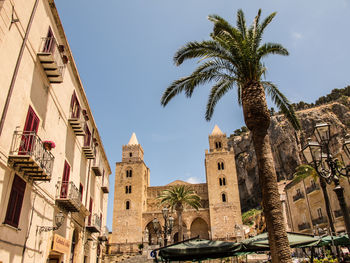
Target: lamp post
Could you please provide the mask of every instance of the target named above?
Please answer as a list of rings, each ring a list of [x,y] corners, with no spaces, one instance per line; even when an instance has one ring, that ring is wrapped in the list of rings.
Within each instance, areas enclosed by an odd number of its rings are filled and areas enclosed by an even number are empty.
[[[350,176],[350,164],[345,167],[341,167],[338,159],[332,157],[330,153],[329,144],[331,138],[330,133],[330,125],[326,123],[316,124],[314,132],[317,142],[313,142],[310,137],[306,145],[302,151],[306,161],[314,167],[321,181],[323,178],[325,182],[329,184],[334,183],[336,187],[332,190],[336,193],[338,199],[339,205],[341,208],[345,224],[347,234],[350,235],[350,218],[347,206],[344,197],[344,191],[343,187],[339,184],[339,177],[340,175],[348,177]],[[350,140],[346,139],[343,145],[343,149],[350,160]],[[332,219],[327,211],[330,223],[334,224]]]
[[[162,214],[164,219],[165,224],[164,222],[163,231],[158,219],[156,218],[152,219],[154,220],[152,221],[154,230],[157,235],[158,240],[162,243],[162,239],[165,239],[164,240],[164,246],[167,246],[168,237],[171,233],[173,228],[174,223],[174,219],[171,215],[169,218],[169,209],[166,207],[165,206],[162,210]],[[162,232],[163,234],[163,238],[161,236]]]

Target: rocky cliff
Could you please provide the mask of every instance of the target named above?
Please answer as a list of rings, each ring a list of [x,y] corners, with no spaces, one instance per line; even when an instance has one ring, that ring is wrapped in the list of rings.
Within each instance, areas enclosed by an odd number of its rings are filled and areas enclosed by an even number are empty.
[[[304,161],[300,151],[305,144],[308,137],[312,137],[315,124],[328,122],[327,123],[331,124],[331,140],[330,144],[331,152],[335,154],[339,152],[342,146],[343,139],[350,130],[350,112],[349,103],[334,102],[334,103],[304,110],[298,111],[297,114],[302,126],[302,130],[296,132],[288,122],[283,115],[276,115],[272,117],[271,123],[269,129],[270,139],[278,180],[291,179],[296,167]],[[238,136],[230,135],[229,144],[234,147],[236,155],[236,162],[240,195],[242,211],[246,211],[252,208],[259,206],[261,199],[261,191],[260,191],[256,159],[250,134],[248,131]]]

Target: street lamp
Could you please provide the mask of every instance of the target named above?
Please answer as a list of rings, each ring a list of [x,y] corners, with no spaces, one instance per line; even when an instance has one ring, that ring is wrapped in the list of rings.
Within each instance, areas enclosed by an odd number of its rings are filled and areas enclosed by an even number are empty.
[[[171,215],[169,218],[169,209],[166,207],[165,206],[162,210],[162,214],[164,219],[165,224],[164,222],[163,231],[158,219],[156,218],[155,217],[152,221],[154,230],[160,243],[162,243],[162,238],[163,240],[164,238],[164,246],[168,246],[167,245],[168,238],[172,231],[174,224],[174,219]],[[161,234],[163,234],[163,238],[161,236]]]
[[[336,187],[332,190],[336,193],[343,215],[347,234],[350,235],[350,218],[347,206],[344,197],[344,191],[343,187],[339,184],[339,177],[340,175],[348,177],[350,176],[350,165],[343,167],[340,166],[338,159],[332,157],[330,153],[329,144],[331,138],[330,135],[330,124],[325,123],[315,125],[315,129],[314,133],[317,140],[317,142],[314,142],[309,138],[307,143],[302,152],[307,162],[314,167],[319,177],[323,178],[330,185],[333,181]],[[350,140],[346,139],[343,145],[344,152],[350,160]],[[332,222],[331,217],[328,221]]]
[[[56,214],[55,218],[55,222],[56,226],[55,227],[49,226],[37,226],[37,231],[38,229],[39,233],[43,232],[54,231],[60,228],[63,223],[63,222],[65,218],[64,214],[60,211],[60,212]]]

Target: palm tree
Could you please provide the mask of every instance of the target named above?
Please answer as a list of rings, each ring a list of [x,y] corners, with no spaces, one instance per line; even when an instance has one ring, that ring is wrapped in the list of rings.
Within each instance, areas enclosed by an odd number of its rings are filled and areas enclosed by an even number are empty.
[[[190,186],[180,185],[176,185],[169,188],[163,191],[158,198],[161,204],[166,205],[172,210],[176,210],[178,221],[178,231],[179,241],[183,240],[182,217],[182,213],[186,205],[196,209],[197,211],[200,206],[201,208],[200,198],[192,189]]]
[[[195,88],[200,85],[208,83],[215,82],[211,89],[207,103],[205,119],[209,121],[213,114],[215,105],[228,91],[236,87],[238,95],[238,102],[243,108],[244,118],[246,125],[251,132],[252,138],[257,159],[260,185],[262,190],[263,208],[266,219],[273,262],[291,262],[289,245],[283,219],[282,208],[278,191],[277,180],[268,133],[268,128],[270,124],[270,116],[266,101],[265,92],[269,95],[274,103],[287,118],[295,129],[299,129],[300,125],[290,103],[272,82],[261,80],[266,71],[262,59],[271,54],[288,55],[288,51],[281,44],[271,43],[260,44],[264,31],[277,13],[272,13],[260,23],[261,10],[260,9],[251,26],[247,28],[243,11],[238,9],[236,27],[232,26],[224,19],[217,15],[210,15],[209,19],[214,25],[210,40],[198,42],[190,42],[178,50],[174,56],[175,65],[180,65],[187,59],[200,58],[200,64],[192,74],[175,81],[165,90],[161,99],[161,105],[166,106],[178,93],[185,92],[186,97],[191,97]]]

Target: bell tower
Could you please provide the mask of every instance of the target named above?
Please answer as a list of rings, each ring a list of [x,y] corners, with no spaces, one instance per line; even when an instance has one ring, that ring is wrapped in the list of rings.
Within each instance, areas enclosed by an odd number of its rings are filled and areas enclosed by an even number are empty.
[[[143,157],[144,153],[142,147],[138,141],[135,133],[133,133],[128,144],[122,146],[122,161],[116,163],[114,200],[113,219],[113,228],[112,232],[111,243],[131,245],[132,244],[138,244],[142,243],[143,231],[141,228],[142,222],[142,213],[146,211],[147,189],[150,183],[150,171],[144,162]]]
[[[212,132],[209,136],[209,151],[206,149],[205,158],[206,177],[208,189],[211,235],[212,240],[221,239],[236,239],[235,225],[242,225],[241,210],[235,161],[235,154],[233,148],[228,148],[228,139],[216,124]]]

